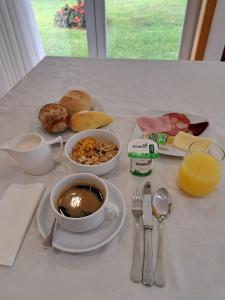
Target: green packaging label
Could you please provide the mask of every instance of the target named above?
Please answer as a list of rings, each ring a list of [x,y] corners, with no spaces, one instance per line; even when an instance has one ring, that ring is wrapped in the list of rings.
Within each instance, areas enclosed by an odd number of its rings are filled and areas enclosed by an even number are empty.
[[[140,139],[136,139],[131,141],[130,141],[128,145],[128,157],[130,157],[130,170],[131,174],[138,176],[147,176],[151,174],[153,165],[153,160],[159,156],[158,152],[158,148],[157,144],[153,141],[152,140]]]

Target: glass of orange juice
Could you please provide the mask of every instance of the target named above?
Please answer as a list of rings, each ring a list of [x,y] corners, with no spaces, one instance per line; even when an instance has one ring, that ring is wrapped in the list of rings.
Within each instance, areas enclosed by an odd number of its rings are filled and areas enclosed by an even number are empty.
[[[224,150],[218,145],[214,143],[207,145],[199,141],[191,144],[183,160],[179,169],[178,176],[178,183],[181,189],[188,194],[194,197],[202,197],[206,195],[215,190],[220,181],[222,168],[221,163],[225,156]]]

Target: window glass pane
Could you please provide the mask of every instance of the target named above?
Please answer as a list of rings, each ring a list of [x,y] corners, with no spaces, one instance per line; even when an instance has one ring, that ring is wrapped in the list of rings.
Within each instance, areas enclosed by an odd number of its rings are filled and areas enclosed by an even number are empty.
[[[108,49],[108,56],[111,58],[136,58],[166,60],[174,60],[178,58],[178,54],[184,18],[187,0],[106,0],[106,15],[107,27]]]
[[[70,0],[31,0],[32,4],[43,45],[46,55],[51,56],[66,56],[87,57],[88,55],[87,42],[85,24],[85,9],[82,1]]]

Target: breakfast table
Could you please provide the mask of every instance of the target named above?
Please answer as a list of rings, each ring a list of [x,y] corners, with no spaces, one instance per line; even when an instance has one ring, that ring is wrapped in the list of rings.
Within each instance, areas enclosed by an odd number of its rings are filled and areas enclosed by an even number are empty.
[[[225,87],[224,83],[225,73],[225,64],[220,62],[160,61],[70,58],[58,57],[46,57],[0,101],[0,141],[34,131],[33,123],[38,109],[46,103],[57,102],[66,91],[74,89],[85,90],[100,104],[106,113],[114,118],[109,130],[121,140],[121,155],[116,168],[102,178],[110,182],[120,190],[126,202],[126,217],[121,229],[110,242],[95,250],[84,253],[71,253],[53,248],[43,248],[41,235],[37,225],[37,207],[27,231],[13,266],[0,266],[0,300],[81,299],[154,299],[167,300],[172,299],[183,300],[196,299],[200,300],[225,299],[225,179],[223,171],[221,181],[216,191],[202,198],[192,198],[181,192],[177,184],[177,174],[182,158],[162,155],[155,160],[153,172],[150,176],[140,178],[130,174],[130,163],[127,153],[127,144],[133,137],[136,117],[145,115],[149,111],[158,110],[200,115],[209,121],[209,135],[212,140],[225,148]],[[153,193],[160,187],[164,187],[169,191],[172,202],[171,214],[164,220],[163,244],[166,284],[163,288],[145,286],[140,283],[134,283],[130,279],[134,239],[134,220],[131,211],[133,188],[136,183],[143,183],[150,179]],[[50,192],[56,182],[66,176],[76,172],[63,154],[53,170],[44,175],[34,176],[24,173],[11,156],[4,151],[0,151],[0,200],[10,183],[22,184],[43,183],[45,187],[43,198]],[[157,240],[157,220],[154,219],[153,241]],[[154,257],[156,252],[156,244],[152,243]],[[4,218],[4,212],[0,210],[0,218]],[[11,218],[7,222],[15,222]]]

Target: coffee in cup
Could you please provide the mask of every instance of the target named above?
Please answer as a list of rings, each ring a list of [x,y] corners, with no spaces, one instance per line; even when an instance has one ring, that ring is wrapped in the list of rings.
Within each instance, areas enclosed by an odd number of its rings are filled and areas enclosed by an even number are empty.
[[[76,184],[63,192],[60,196],[58,200],[57,206],[59,213],[67,217],[74,218],[86,217],[94,213],[101,207],[104,202],[104,198],[103,195],[99,189],[92,185],[86,184]]]

